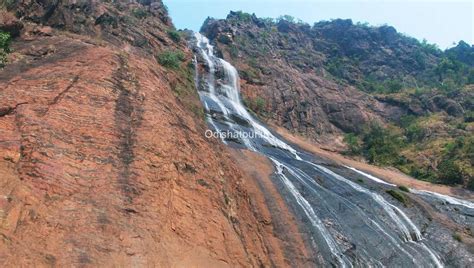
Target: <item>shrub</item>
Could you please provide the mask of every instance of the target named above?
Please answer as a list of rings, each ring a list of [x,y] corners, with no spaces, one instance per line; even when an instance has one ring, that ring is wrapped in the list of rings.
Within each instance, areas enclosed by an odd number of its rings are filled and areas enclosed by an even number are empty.
[[[344,142],[348,145],[348,149],[347,153],[352,154],[350,155],[355,155],[360,153],[361,149],[360,141],[356,134],[352,133],[349,133],[344,136]]]
[[[469,181],[468,180],[467,188],[470,190],[474,191],[474,177],[471,177]]]
[[[405,195],[402,193],[396,190],[387,190],[386,192],[394,198],[405,205],[407,204],[407,200]]]
[[[241,21],[247,22],[251,21],[252,15],[248,13],[240,11],[236,11],[235,14],[238,20]]]
[[[378,124],[372,124],[365,132],[363,138],[363,152],[366,158],[372,163],[380,164],[385,165],[394,165],[400,163],[401,159],[399,152],[403,144],[402,139],[398,134],[391,133],[391,131],[382,127]]]
[[[179,32],[175,30],[170,30],[168,31],[168,35],[173,41],[178,42],[182,41],[181,40],[181,36]]]
[[[289,15],[282,15],[284,16],[280,16],[277,18],[277,22],[281,21],[283,20],[291,23],[295,23],[296,19],[293,16]]]
[[[235,45],[231,45],[230,47],[230,51],[229,52],[230,56],[234,59],[238,57],[239,53],[238,49]]]
[[[143,18],[147,17],[148,14],[146,10],[141,8],[136,8],[132,10],[132,12],[133,16],[139,19],[143,19]]]
[[[438,175],[441,182],[447,184],[458,184],[463,182],[462,174],[460,169],[453,159],[445,159],[437,167],[439,172]]]
[[[257,97],[255,103],[257,112],[261,112],[265,111],[266,103],[264,99],[260,97]]]
[[[408,139],[410,142],[419,141],[423,140],[426,134],[426,130],[418,124],[419,123],[414,122],[405,129],[405,134]]]
[[[400,81],[396,80],[388,80],[383,84],[385,84],[386,90],[389,93],[395,93],[400,92],[403,87],[402,83]]]
[[[464,121],[467,122],[474,122],[474,111],[467,111],[464,116]]]
[[[410,192],[409,188],[405,186],[401,185],[397,187],[400,188],[398,189],[404,192]]]
[[[164,51],[156,57],[158,62],[163,66],[167,68],[176,69],[180,68],[180,63],[185,60],[185,55],[180,51]]]
[[[7,55],[10,51],[9,45],[10,46],[11,37],[9,33],[4,32],[0,31],[0,68],[4,67],[7,61]]]

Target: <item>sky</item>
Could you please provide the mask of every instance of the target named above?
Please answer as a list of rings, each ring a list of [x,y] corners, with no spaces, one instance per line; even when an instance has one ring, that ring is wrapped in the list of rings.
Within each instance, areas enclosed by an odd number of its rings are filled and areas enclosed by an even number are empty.
[[[250,13],[254,13],[259,17],[269,17],[276,18],[282,15],[290,15],[312,25],[314,22],[339,18],[346,19],[351,19],[355,22],[366,22],[374,26],[386,24],[395,27],[400,32],[421,40],[425,39],[430,43],[436,44],[443,49],[451,47],[461,39],[470,44],[474,44],[474,0],[457,0],[452,1],[446,0],[417,0],[413,1],[405,0],[324,0],[164,0],[175,26],[179,29],[190,29],[197,32],[207,17],[220,18],[225,18],[231,10],[235,11],[239,10]]]

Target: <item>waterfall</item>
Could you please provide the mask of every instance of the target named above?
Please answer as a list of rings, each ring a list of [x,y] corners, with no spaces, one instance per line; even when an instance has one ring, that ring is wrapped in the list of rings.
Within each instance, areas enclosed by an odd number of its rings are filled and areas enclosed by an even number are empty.
[[[308,154],[297,150],[274,134],[250,114],[240,100],[240,89],[238,72],[230,63],[215,56],[213,47],[207,38],[195,32],[195,51],[199,56],[206,72],[203,76],[199,73],[198,58],[195,59],[196,67],[196,83],[199,95],[206,111],[209,124],[215,132],[235,132],[254,135],[245,135],[230,139],[222,138],[222,141],[230,146],[239,146],[264,155],[270,159],[276,169],[275,178],[279,179],[284,191],[289,194],[285,198],[295,209],[295,213],[308,220],[308,228],[315,231],[310,239],[316,242],[319,251],[328,263],[340,267],[350,267],[359,262],[364,263],[368,266],[385,266],[379,260],[382,254],[396,266],[417,266],[430,264],[435,267],[442,267],[441,261],[436,253],[425,244],[421,232],[402,209],[384,199],[382,195],[355,183],[348,179],[321,165],[314,164]],[[356,256],[345,253],[348,249],[344,247],[336,234],[344,234],[354,245]],[[319,185],[315,180],[316,176],[324,180],[326,186]],[[349,212],[341,212],[340,206],[350,208]],[[330,229],[326,225],[325,220],[333,223]],[[370,178],[381,183],[385,183],[374,176]],[[346,167],[361,174],[362,172],[350,167]],[[363,173],[366,177],[371,175]],[[345,215],[351,215],[350,219]]]

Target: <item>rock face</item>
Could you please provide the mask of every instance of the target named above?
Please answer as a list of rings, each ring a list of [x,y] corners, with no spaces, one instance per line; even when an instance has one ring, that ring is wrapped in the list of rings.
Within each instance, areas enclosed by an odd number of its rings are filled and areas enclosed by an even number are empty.
[[[431,85],[433,77],[437,77],[440,72],[443,58],[448,54],[400,34],[391,26],[371,27],[354,23],[350,20],[337,20],[316,23],[312,26],[302,23],[297,23],[282,19],[277,22],[241,12],[231,12],[225,20],[207,19],[200,30],[217,44],[222,56],[238,68],[242,79],[242,92],[247,105],[267,121],[306,136],[311,139],[337,147],[340,135],[349,132],[360,132],[365,125],[375,121],[386,123],[399,122],[401,117],[407,115],[426,115],[442,111],[452,116],[461,117],[470,106],[466,101],[466,97],[472,96],[472,92],[460,92],[443,97],[443,101],[437,100],[436,94],[412,94],[405,98],[379,93],[380,88],[396,91],[399,87],[412,88]],[[452,50],[452,54],[460,55],[469,54],[470,47],[460,43],[457,50]],[[469,76],[467,72],[461,80]]]
[[[204,137],[205,124],[200,118],[200,103],[195,91],[189,65],[191,56],[184,43],[173,41],[167,32],[174,29],[160,1],[119,2],[79,1],[25,1],[14,1],[10,7],[21,20],[14,21],[22,27],[21,37],[14,39],[8,65],[0,73],[0,266],[154,266],[161,267],[197,265],[206,266],[259,266],[282,265],[284,258],[272,259],[272,255],[284,256],[284,251],[266,222],[259,221],[259,211],[248,194],[244,182],[246,177],[231,160],[224,147]],[[166,69],[156,62],[155,56],[165,50],[181,51],[187,56],[179,70]]]

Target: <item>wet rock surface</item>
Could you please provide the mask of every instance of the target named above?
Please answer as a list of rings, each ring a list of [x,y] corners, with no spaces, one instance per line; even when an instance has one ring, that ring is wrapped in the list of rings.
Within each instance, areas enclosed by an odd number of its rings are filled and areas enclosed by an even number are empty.
[[[197,56],[197,81],[200,98],[204,104],[209,125],[214,131],[222,133],[240,133],[238,140],[221,138],[230,147],[243,148],[264,156],[270,160],[274,167],[272,182],[299,223],[300,231],[312,252],[311,265],[344,267],[353,265],[357,267],[372,266],[378,267],[391,266],[412,267],[471,266],[473,259],[472,245],[469,222],[460,222],[458,218],[464,215],[445,214],[434,207],[436,203],[425,199],[420,194],[382,181],[347,167],[343,167],[332,161],[307,152],[301,149],[269,131],[263,123],[255,119],[243,106],[238,96],[239,86],[235,68],[227,62],[215,56],[213,48],[208,39],[197,32],[190,41]],[[236,116],[245,118],[249,124],[242,125],[235,120]],[[474,208],[474,203],[466,201],[468,212]],[[217,117],[215,111],[220,111]],[[251,167],[256,165],[253,161]],[[251,164],[240,164],[246,166]]]

